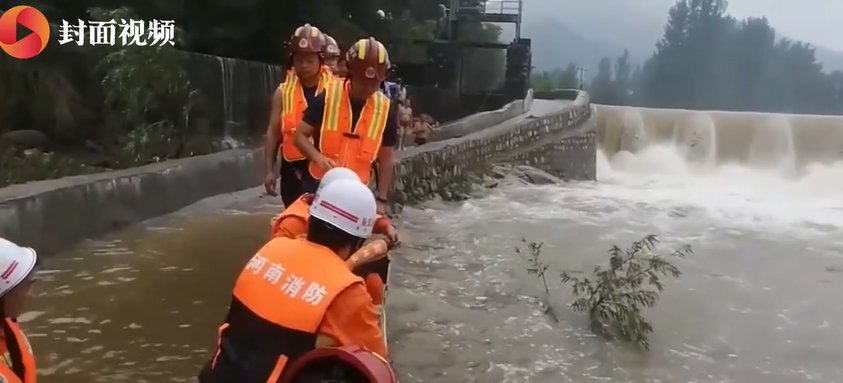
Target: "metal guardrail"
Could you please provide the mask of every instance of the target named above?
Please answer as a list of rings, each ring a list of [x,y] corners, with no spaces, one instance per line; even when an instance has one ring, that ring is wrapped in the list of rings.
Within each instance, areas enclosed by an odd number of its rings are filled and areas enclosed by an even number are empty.
[[[516,15],[521,13],[522,5],[522,0],[490,0],[477,6],[469,6],[460,1],[457,13],[490,14],[507,14]]]
[[[485,14],[519,14],[521,11],[521,0],[501,0],[497,1],[487,1],[485,5]]]

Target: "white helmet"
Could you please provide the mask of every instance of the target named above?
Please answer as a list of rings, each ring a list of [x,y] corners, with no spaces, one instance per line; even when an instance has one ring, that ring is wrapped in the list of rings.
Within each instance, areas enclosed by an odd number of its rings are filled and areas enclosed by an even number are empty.
[[[0,296],[3,296],[23,281],[33,270],[37,259],[37,255],[34,249],[27,247],[22,247],[0,237]]]
[[[355,172],[348,168],[340,167],[336,167],[327,171],[324,175],[317,189],[316,193],[318,193],[327,185],[335,181],[340,180],[353,180],[359,182],[361,182],[358,175]]]
[[[316,196],[309,209],[310,215],[334,226],[347,233],[359,238],[367,239],[371,236],[376,217],[377,205],[374,195],[370,189],[359,181],[344,179],[332,182],[324,187]]]

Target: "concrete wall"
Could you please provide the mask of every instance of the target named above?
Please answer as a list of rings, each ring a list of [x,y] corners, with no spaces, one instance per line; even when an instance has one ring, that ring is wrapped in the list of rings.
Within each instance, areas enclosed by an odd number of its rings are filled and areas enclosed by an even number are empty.
[[[217,134],[226,134],[242,137],[256,136],[264,133],[268,119],[268,112],[272,94],[284,77],[284,69],[280,66],[264,63],[193,53],[188,53],[188,71],[191,82],[200,92],[203,97],[204,107],[200,114],[209,120],[209,125],[218,127]],[[455,90],[409,86],[408,91],[416,114],[426,113],[441,121],[454,121],[481,111],[498,109],[502,103],[499,97],[493,95],[483,96],[460,96]],[[494,118],[484,115],[485,120],[477,120],[485,124],[493,124],[504,120],[507,118]],[[508,116],[518,115],[522,112],[513,110]]]
[[[505,123],[461,137],[435,142],[405,150],[397,167],[396,198],[403,201],[410,201],[424,198],[448,185],[452,180],[462,177],[465,172],[489,162],[508,161],[530,164],[559,176],[578,179],[594,179],[595,172],[596,150],[595,138],[588,97],[581,97],[558,112],[540,118],[528,119],[515,123]]]
[[[210,196],[241,190],[260,183],[260,167],[262,163],[260,152],[253,149],[239,149],[117,171],[20,184],[0,189],[0,236],[34,247],[40,251],[54,252],[82,238],[93,237],[154,217],[170,213]]]
[[[272,94],[283,79],[283,68],[271,64],[193,53],[188,54],[188,71],[191,83],[200,91],[204,105],[199,114],[208,118],[211,125],[221,129],[214,133],[243,137],[259,135],[265,132]]]
[[[172,161],[119,171],[36,182],[0,189],[0,236],[49,252],[56,251],[83,238],[94,237],[143,220],[172,212],[206,197],[253,187],[260,184],[261,152],[254,149],[243,149]],[[595,153],[594,135],[589,120],[591,109],[586,96],[556,112],[540,118],[531,118],[511,121],[471,133],[462,137],[446,139],[402,151],[397,165],[396,200],[421,199],[445,186],[471,168],[487,162],[513,160],[520,163],[532,164],[561,176],[576,178],[593,178]]]
[[[430,137],[430,141],[439,141],[464,136],[516,117],[524,113],[524,104],[523,100],[517,100],[505,105],[499,109],[477,113],[446,124],[442,125],[439,130],[433,132]]]

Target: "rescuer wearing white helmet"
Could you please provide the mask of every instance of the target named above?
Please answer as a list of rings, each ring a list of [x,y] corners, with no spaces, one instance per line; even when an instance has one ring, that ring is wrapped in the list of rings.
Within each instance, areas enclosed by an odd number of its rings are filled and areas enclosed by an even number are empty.
[[[330,170],[326,172],[325,176],[320,184],[317,188],[317,194],[327,185],[335,181],[342,180],[352,180],[357,182],[361,182],[359,177],[355,172],[348,168],[341,167],[337,167]]]
[[[380,318],[362,279],[350,271],[345,262],[371,235],[376,218],[377,203],[371,190],[358,181],[343,179],[328,183],[318,194],[311,205],[306,238],[273,238],[250,259],[236,281],[228,314],[218,332],[218,348],[198,377],[201,383],[229,382],[248,383],[276,382],[290,365],[307,352],[322,347],[361,346],[386,359],[387,352],[379,322]]]
[[[19,246],[5,239],[0,238],[0,308],[3,317],[2,330],[2,358],[0,358],[0,382],[17,383],[36,383],[36,372],[35,359],[30,345],[27,338],[18,325],[17,318],[24,310],[29,291],[34,281],[34,277],[37,260],[37,254],[32,248]]]
[[[341,167],[328,170],[317,188],[316,193],[305,193],[289,206],[271,220],[271,236],[276,237],[282,236],[292,238],[305,235],[307,231],[307,223],[310,215],[309,210],[312,202],[315,197],[326,185],[339,180],[352,180],[356,182],[360,182],[358,175],[350,169]],[[399,244],[399,240],[397,231],[391,221],[387,217],[379,215],[373,229],[374,233],[384,235],[388,240],[390,247],[394,247]]]

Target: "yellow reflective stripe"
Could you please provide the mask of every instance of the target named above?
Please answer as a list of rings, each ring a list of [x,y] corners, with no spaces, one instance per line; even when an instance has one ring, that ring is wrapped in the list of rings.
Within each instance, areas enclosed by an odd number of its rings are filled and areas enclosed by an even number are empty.
[[[336,82],[329,87],[329,90],[326,94],[326,104],[327,118],[324,118],[323,127],[333,131],[338,129],[338,123],[340,104],[342,100],[342,88],[343,84],[339,82]],[[324,126],[326,122],[328,126]]]
[[[332,78],[332,75],[327,72],[323,71],[320,77],[319,83],[317,87],[317,95],[321,92],[326,89],[326,88],[330,83],[330,75]]]
[[[382,126],[384,126],[388,113],[388,102],[385,97],[383,97],[377,93],[375,94],[374,115],[371,121],[371,126],[368,127],[368,137],[373,140],[377,140]]]
[[[378,63],[384,63],[385,61],[386,51],[384,46],[380,43],[378,43]]]
[[[292,112],[295,94],[296,89],[298,84],[298,80],[297,76],[289,76],[286,82],[282,85],[283,89],[282,96],[282,116]]]
[[[369,42],[365,39],[360,39],[358,42],[358,59],[363,60],[365,59],[367,48],[367,42]]]

